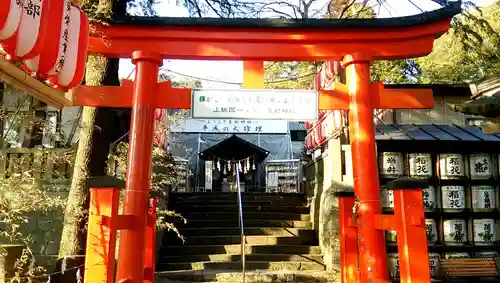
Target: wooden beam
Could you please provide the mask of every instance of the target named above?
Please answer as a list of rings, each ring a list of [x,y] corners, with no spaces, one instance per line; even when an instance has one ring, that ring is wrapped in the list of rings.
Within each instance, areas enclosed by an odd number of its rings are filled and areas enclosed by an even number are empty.
[[[67,96],[65,92],[54,89],[31,76],[4,58],[4,56],[0,55],[0,80],[29,95],[55,108],[60,109],[65,106],[72,106],[72,101]]]
[[[75,106],[111,107],[124,108],[131,108],[134,85],[133,81],[129,80],[123,80],[121,86],[102,86],[96,87],[80,86],[70,91],[70,92],[73,97],[73,102]],[[173,88],[170,81],[158,83],[159,93],[156,97],[155,108],[170,109],[191,109],[191,89],[185,88]]]
[[[385,89],[381,83],[372,84],[372,96],[371,96],[374,109],[432,109],[434,106],[433,94],[432,89]],[[350,100],[348,87],[346,85],[334,82],[332,90],[319,90],[319,110],[349,110],[349,102]]]
[[[175,59],[281,61],[304,61],[341,60],[346,54],[359,53],[365,54],[374,60],[398,59],[423,56],[431,52],[434,40],[449,29],[450,23],[450,17],[433,22],[414,26],[393,28],[389,27],[381,28],[366,27],[350,28],[346,27],[330,29],[282,28],[236,28],[220,27],[128,25],[124,24],[107,26],[101,25],[92,26],[89,41],[89,52],[100,54],[110,57],[130,58],[133,51],[141,50],[160,54],[166,58]]]

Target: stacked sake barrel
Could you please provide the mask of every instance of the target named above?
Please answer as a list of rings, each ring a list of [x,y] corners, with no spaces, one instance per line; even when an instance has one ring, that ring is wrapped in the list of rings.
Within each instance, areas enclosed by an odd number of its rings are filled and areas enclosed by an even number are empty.
[[[426,214],[427,239],[429,244],[429,254],[431,275],[435,278],[439,270],[439,258],[497,257],[498,246],[498,213],[496,180],[498,176],[498,156],[484,153],[467,154],[453,153],[441,153],[437,154],[421,153],[379,152],[379,167],[381,186],[382,205],[386,213],[391,213],[394,207],[394,199],[392,191],[384,189],[383,184],[391,180],[405,176],[429,180],[429,186],[423,189],[423,201]],[[396,246],[397,235],[395,231],[387,231],[386,238],[388,243],[389,261],[391,276],[396,279],[399,275],[399,264]]]

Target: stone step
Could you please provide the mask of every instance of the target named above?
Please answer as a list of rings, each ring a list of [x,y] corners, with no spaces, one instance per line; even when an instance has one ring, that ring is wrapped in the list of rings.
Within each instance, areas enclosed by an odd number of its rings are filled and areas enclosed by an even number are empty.
[[[275,212],[271,213],[267,212],[243,212],[243,219],[251,219],[264,220],[268,219],[275,220],[285,220],[306,221],[310,221],[310,214],[302,214],[279,212]],[[238,220],[238,213],[230,212],[189,212],[181,215],[188,221],[199,220],[215,220],[222,219],[227,221],[235,219]]]
[[[222,254],[237,255],[241,254],[241,244],[235,244],[233,245],[203,245],[197,246],[193,245],[191,246],[165,246],[161,247],[160,254],[162,256],[177,256]],[[304,254],[319,255],[321,254],[321,250],[319,246],[296,245],[249,245],[248,243],[245,247],[245,254]]]
[[[300,228],[291,228],[269,227],[254,227],[252,228],[245,228],[244,231],[245,235],[249,236],[256,235],[284,236],[300,236],[311,237],[316,236],[316,231],[312,229]],[[180,228],[179,230],[181,234],[185,237],[198,236],[239,236],[241,232],[241,228],[214,227],[209,227],[205,228]]]
[[[256,261],[248,261],[244,264],[246,269],[263,270],[292,270],[297,271],[308,270],[324,270],[326,269],[324,264],[315,262],[302,262],[282,261],[278,262]],[[157,270],[161,271],[164,270],[201,270],[205,269],[220,270],[242,270],[242,262],[209,262],[197,262],[193,263],[187,262],[165,263],[161,263],[157,265]]]
[[[193,212],[228,212],[239,213],[238,205],[234,204],[230,205],[229,204],[223,205],[214,205],[210,203],[206,204],[191,203],[176,203],[175,210],[180,213]],[[307,214],[310,212],[310,208],[302,205],[280,205],[266,204],[262,205],[256,204],[243,204],[243,213],[254,212],[283,212],[303,214]]]
[[[284,236],[262,236],[245,236],[245,243],[251,245],[314,245],[318,243],[316,237],[312,237]],[[188,246],[193,245],[222,245],[241,244],[241,236],[209,236],[187,237],[184,236],[184,245]],[[166,242],[166,244],[182,244],[181,239]]]
[[[210,227],[231,228],[235,228],[239,227],[239,223],[238,218],[228,219],[191,219],[187,218],[187,223],[183,224],[182,220],[178,219],[173,220],[173,221],[178,229],[187,228],[205,228]],[[283,220],[266,219],[244,219],[244,227],[248,228],[263,227],[272,227],[295,228],[312,228],[312,223],[309,221]]]
[[[241,255],[215,254],[210,255],[203,255],[181,256],[167,256],[161,257],[159,261],[161,263],[190,262],[208,262],[206,261],[215,262],[241,262]],[[267,261],[268,262],[279,262],[283,261],[302,262],[306,262],[310,261],[319,263],[323,263],[323,259],[322,255],[312,255],[276,254],[256,254],[254,255],[246,255],[245,260],[250,262],[254,261],[261,262]]]
[[[245,283],[321,283],[340,282],[340,274],[336,273],[331,273],[324,271],[271,271],[267,270],[263,271],[254,271],[250,270],[245,272]],[[156,283],[164,283],[215,282],[229,282],[234,283],[239,282],[243,282],[243,277],[242,272],[237,272],[213,270],[192,270],[188,271],[165,271],[156,273]]]
[[[238,199],[236,194],[232,194],[228,195],[224,194],[214,194],[208,193],[206,194],[189,195],[185,196],[179,195],[174,194],[170,195],[169,200],[173,203],[197,203],[206,204],[210,203],[214,204],[219,203],[233,204],[237,204]],[[242,195],[242,204],[250,204],[254,202],[260,202],[277,204],[290,205],[302,205],[306,203],[305,195]]]

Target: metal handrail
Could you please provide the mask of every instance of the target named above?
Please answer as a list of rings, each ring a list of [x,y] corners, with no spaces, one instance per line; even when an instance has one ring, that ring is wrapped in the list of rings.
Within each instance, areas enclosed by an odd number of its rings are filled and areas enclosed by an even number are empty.
[[[237,161],[235,164],[235,170],[234,170],[236,177],[237,192],[238,196],[237,200],[239,209],[239,223],[241,234],[241,250],[242,270],[242,282],[245,283],[245,270],[246,256],[245,243],[244,224],[243,219],[242,200],[240,183],[239,172],[239,164]]]

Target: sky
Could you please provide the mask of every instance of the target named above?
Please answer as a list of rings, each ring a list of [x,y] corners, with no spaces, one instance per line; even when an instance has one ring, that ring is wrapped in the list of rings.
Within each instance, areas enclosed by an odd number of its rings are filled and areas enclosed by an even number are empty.
[[[187,60],[164,60],[162,69],[172,71],[166,73],[175,79],[186,77],[191,77],[207,79],[202,81],[203,88],[220,89],[224,89],[231,88],[235,89],[240,88],[240,84],[243,79],[243,63],[240,61],[209,61]],[[420,13],[421,11],[413,5],[408,0],[387,0],[388,5],[379,9],[378,13],[378,17],[393,17],[406,16]],[[189,17],[188,11],[183,7],[176,5],[176,0],[158,0],[155,9],[158,15],[164,17]],[[121,78],[134,77],[134,68],[129,59],[121,59],[119,73]],[[416,4],[425,11],[433,10],[440,7],[428,0],[413,0],[412,2]],[[479,6],[487,5],[492,3],[496,0],[476,0],[475,3]],[[230,82],[228,83],[213,82],[215,81]]]

